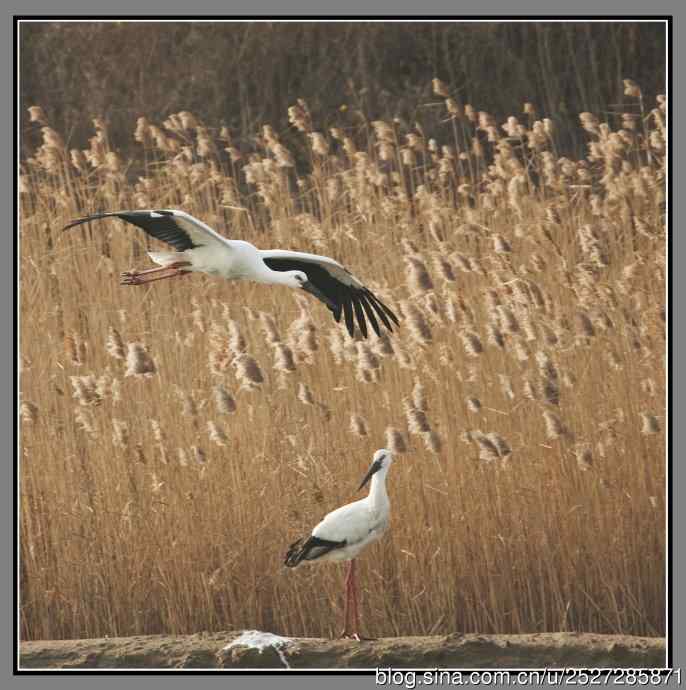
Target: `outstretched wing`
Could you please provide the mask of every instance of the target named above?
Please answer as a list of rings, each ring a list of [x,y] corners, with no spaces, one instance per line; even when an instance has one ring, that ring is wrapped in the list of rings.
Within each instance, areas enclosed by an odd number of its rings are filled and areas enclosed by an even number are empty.
[[[301,270],[308,276],[308,283],[304,284],[303,288],[325,303],[333,313],[337,323],[343,314],[350,337],[354,336],[356,320],[362,334],[366,338],[368,333],[365,316],[369,321],[375,333],[380,336],[379,319],[389,331],[393,331],[392,322],[398,325],[398,320],[395,314],[356,278],[339,263],[330,258],[311,254],[281,250],[260,251],[264,263],[271,269],[277,271]]]
[[[149,210],[119,211],[96,214],[72,221],[63,228],[65,230],[87,222],[104,218],[115,217],[137,226],[149,235],[170,245],[180,252],[200,246],[218,243],[225,245],[227,240],[218,233],[201,221],[182,211],[166,209],[164,210]]]

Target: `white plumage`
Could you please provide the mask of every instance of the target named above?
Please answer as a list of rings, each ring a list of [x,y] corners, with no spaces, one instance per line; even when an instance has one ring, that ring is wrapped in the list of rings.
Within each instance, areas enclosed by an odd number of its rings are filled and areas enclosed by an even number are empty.
[[[122,284],[138,285],[195,272],[207,273],[231,280],[248,280],[303,289],[327,305],[338,323],[343,315],[348,332],[353,336],[357,325],[363,337],[367,337],[367,319],[377,335],[381,332],[380,323],[392,332],[392,323],[399,324],[395,314],[342,265],[329,257],[285,250],[260,250],[245,241],[227,239],[201,221],[182,211],[171,209],[124,211],[102,213],[75,220],[66,226],[64,230],[95,220],[115,217],[137,226],[150,235],[174,247],[174,252],[148,252],[149,257],[161,267],[140,271],[136,269],[122,273]]]
[[[349,560],[350,564],[346,580],[345,623],[342,636],[360,639],[359,632],[358,600],[355,578],[355,558],[367,545],[379,539],[388,527],[390,516],[390,504],[385,483],[387,474],[393,460],[391,452],[383,449],[376,451],[368,472],[360,486],[360,490],[371,479],[370,491],[367,497],[341,507],[326,515],[322,521],[313,529],[310,536],[298,540],[291,545],[285,559],[285,564],[290,567],[295,567],[302,563],[327,560],[336,561]],[[352,602],[353,630],[349,630],[349,616]]]

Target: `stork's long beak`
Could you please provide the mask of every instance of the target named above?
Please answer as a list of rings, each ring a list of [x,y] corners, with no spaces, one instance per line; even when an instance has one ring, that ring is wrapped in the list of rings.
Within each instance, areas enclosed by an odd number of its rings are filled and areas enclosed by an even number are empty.
[[[363,480],[358,489],[358,491],[362,489],[369,481],[374,474],[381,469],[382,463],[379,459],[373,462]]]

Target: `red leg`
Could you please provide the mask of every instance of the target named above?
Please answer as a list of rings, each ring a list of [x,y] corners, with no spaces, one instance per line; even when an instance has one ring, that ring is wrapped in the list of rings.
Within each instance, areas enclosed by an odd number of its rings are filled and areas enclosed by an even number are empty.
[[[355,560],[351,560],[351,591],[353,614],[353,624],[354,628],[353,632],[353,636],[356,640],[360,641],[359,628],[358,597],[356,575]]]
[[[358,602],[359,604],[358,590],[355,563],[354,559],[351,563],[351,592],[353,613],[354,631],[352,635],[353,638],[358,641],[370,641],[376,639],[362,636],[359,631],[359,615]]]
[[[342,638],[350,637],[352,635],[349,631],[349,621],[351,609],[351,579],[352,565],[353,561],[351,561],[346,574],[345,583],[345,592],[344,615],[344,628],[340,636]]]
[[[353,561],[353,586],[352,584],[353,592],[353,611],[355,630],[355,636],[359,641],[360,637],[360,615],[358,611],[357,605],[358,601],[357,592],[357,579],[356,574],[357,570],[355,567],[355,561]]]
[[[183,275],[190,272],[182,269],[192,264],[187,261],[178,261],[168,265],[142,271],[134,269],[121,274],[121,284],[126,285],[138,285]]]
[[[191,273],[188,271],[177,269],[172,269],[172,270],[164,274],[146,278],[141,278],[135,275],[129,276],[122,276],[120,284],[125,285],[140,285],[149,283],[164,279],[182,276]]]

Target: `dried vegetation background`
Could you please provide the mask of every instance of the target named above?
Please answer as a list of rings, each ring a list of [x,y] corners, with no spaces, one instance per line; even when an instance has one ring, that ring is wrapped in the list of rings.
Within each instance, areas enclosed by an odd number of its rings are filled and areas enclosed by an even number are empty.
[[[562,156],[556,112],[520,102],[516,116],[497,116],[464,99],[454,84],[434,79],[413,120],[373,119],[360,107],[337,108],[320,123],[304,100],[289,92],[288,127],[257,127],[249,144],[201,112],[184,110],[156,119],[142,110],[125,152],[114,146],[106,111],[95,120],[88,146],[68,140],[37,101],[29,105],[26,139],[38,138],[21,165],[21,633],[24,640],[252,628],[294,635],[337,634],[343,573],[331,565],[289,571],[281,566],[285,547],[329,510],[349,500],[374,450],[386,444],[399,455],[389,479],[394,523],[387,537],[361,557],[362,613],[371,635],[477,632],[588,631],[662,636],[665,628],[665,98],[649,99],[637,82],[620,77],[618,101],[578,116],[576,137],[585,144],[578,156]],[[181,207],[228,235],[264,247],[295,248],[333,256],[348,265],[402,317],[402,327],[391,337],[351,340],[321,304],[288,290],[193,276],[139,288],[119,286],[119,271],[145,265],[154,241],[114,220],[61,234],[65,221],[91,211],[153,207]]]

